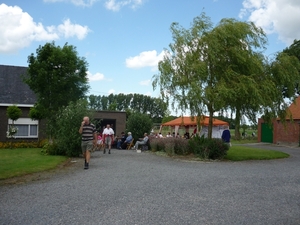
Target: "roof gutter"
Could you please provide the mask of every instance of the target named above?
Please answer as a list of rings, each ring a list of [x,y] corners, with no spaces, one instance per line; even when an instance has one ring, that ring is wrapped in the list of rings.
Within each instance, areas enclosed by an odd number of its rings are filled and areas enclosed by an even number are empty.
[[[4,103],[0,103],[0,106],[5,106],[6,107],[16,105],[14,106],[21,107],[34,107],[34,105],[32,104],[18,104]]]

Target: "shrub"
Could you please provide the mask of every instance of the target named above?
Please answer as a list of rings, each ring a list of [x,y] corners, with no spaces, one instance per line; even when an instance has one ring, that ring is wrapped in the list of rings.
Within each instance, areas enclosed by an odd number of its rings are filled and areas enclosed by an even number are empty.
[[[126,127],[127,132],[131,132],[134,139],[134,140],[138,140],[140,138],[144,137],[144,133],[149,133],[152,127],[152,121],[149,117],[148,115],[139,113],[132,113],[129,117],[127,122]]]
[[[24,140],[18,141],[15,140],[11,142],[10,141],[4,142],[0,142],[0,147],[1,149],[13,147],[14,148],[42,148],[45,144],[47,140],[33,141],[26,141]]]
[[[150,141],[150,146],[152,151],[161,151],[165,152],[169,155],[176,155],[174,154],[181,155],[186,155],[190,153],[188,146],[188,142],[186,139],[178,138],[151,138]]]
[[[179,138],[168,138],[172,140],[173,140],[174,144],[175,144],[174,148],[175,154],[180,155],[187,155],[191,153],[191,152],[188,145],[188,141],[187,139]]]
[[[230,147],[226,144],[220,139],[215,139],[217,138],[210,139],[204,138],[204,136],[198,137],[200,136],[197,136],[189,140],[189,149],[196,155],[204,159],[223,159]]]
[[[158,151],[165,151],[164,144],[164,139],[160,138],[150,138],[149,142],[150,144],[151,151],[155,152]]]
[[[165,151],[167,154],[167,155],[171,156],[175,154],[175,149],[174,151],[175,147],[175,143],[171,141],[170,142],[166,142],[164,146],[165,150]]]
[[[7,111],[6,114],[8,117],[9,118],[14,121],[18,119],[19,119],[19,118],[22,114],[22,110],[17,107],[16,105],[12,105],[12,106],[7,107]]]
[[[80,100],[76,102],[70,102],[68,106],[64,107],[60,110],[59,115],[56,121],[56,129],[55,129],[53,142],[52,142],[48,146],[47,154],[55,155],[78,156],[81,154],[81,136],[78,131],[81,123],[84,116],[88,116],[91,118],[93,112],[88,110],[87,106],[87,102],[83,100]]]

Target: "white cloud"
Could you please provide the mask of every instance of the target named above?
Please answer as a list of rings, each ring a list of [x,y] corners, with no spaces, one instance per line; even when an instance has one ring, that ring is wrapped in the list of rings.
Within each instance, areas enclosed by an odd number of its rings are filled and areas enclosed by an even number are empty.
[[[62,37],[68,38],[72,37],[76,37],[80,40],[86,37],[86,36],[90,31],[87,26],[83,26],[76,24],[72,24],[70,20],[66,19],[62,24],[57,26],[57,27],[53,25],[44,27],[42,23],[38,23],[34,22],[33,18],[27,13],[22,11],[21,7],[15,6],[8,6],[2,3],[0,6],[0,53],[8,53],[17,52],[18,50],[28,46],[34,41],[51,41],[59,39]]]
[[[157,69],[158,63],[158,62],[162,60],[164,55],[165,55],[165,52],[163,50],[158,56],[157,53],[154,49],[153,51],[145,51],[141,53],[137,56],[127,58],[126,61],[126,67],[130,68],[134,68],[151,67],[156,67]]]
[[[140,82],[140,85],[147,86],[149,86],[151,84],[151,80],[149,79],[150,80],[145,80]]]
[[[114,89],[110,89],[108,92],[108,94],[114,94],[116,91]]]
[[[147,93],[143,94],[151,97],[153,94],[152,92],[145,92]]]
[[[104,80],[105,78],[103,74],[99,73],[97,73],[93,74],[88,71],[87,74],[88,78],[90,82],[93,81],[97,81]]]
[[[72,24],[69,19],[66,19],[62,24],[57,27],[57,31],[58,30],[60,34],[63,34],[65,38],[69,38],[75,36],[80,40],[84,39],[90,31],[88,27],[87,26],[83,26],[76,24]]]
[[[67,3],[69,2],[77,6],[91,6],[96,2],[99,0],[44,0],[44,2],[54,3],[59,2],[67,2]]]
[[[122,7],[127,6],[131,7],[133,9],[137,8],[138,6],[142,5],[144,0],[119,0],[121,1],[115,0],[107,0],[105,3],[105,7],[109,10],[115,11],[119,11]]]
[[[300,0],[243,0],[243,8],[240,13],[241,18],[248,16],[248,19],[253,22],[258,26],[263,28],[267,34],[277,33],[280,40],[284,42],[288,45],[292,43],[294,39],[300,39],[300,31],[299,27],[300,15]]]

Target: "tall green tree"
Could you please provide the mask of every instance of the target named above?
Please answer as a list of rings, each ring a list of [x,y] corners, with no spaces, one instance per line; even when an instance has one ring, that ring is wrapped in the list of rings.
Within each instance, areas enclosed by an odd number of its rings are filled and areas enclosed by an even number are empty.
[[[167,109],[167,105],[162,99],[140,94],[128,94],[126,95],[121,93],[116,95],[112,94],[105,96],[100,96],[90,95],[88,98],[89,102],[89,106],[91,109],[102,110],[114,110],[130,112],[137,112],[148,115],[152,120],[154,122],[160,123]]]
[[[209,17],[203,13],[194,19],[190,29],[183,28],[176,23],[171,24],[171,29],[174,42],[170,44],[170,51],[166,50],[167,53],[164,58],[159,64],[159,69],[160,73],[154,76],[153,85],[154,89],[159,85],[162,97],[169,102],[171,99],[171,104],[176,110],[189,111],[192,116],[200,116],[204,114],[209,114],[209,122],[208,137],[211,138],[212,134],[213,115],[222,109],[227,108],[234,109],[238,120],[243,109],[244,105],[250,110],[256,107],[256,103],[252,106],[250,102],[257,98],[261,99],[262,94],[256,83],[257,78],[261,76],[264,70],[263,62],[263,58],[260,52],[256,52],[255,49],[263,49],[266,42],[266,38],[262,29],[258,28],[252,23],[240,22],[233,19],[222,19],[218,25],[214,28]],[[237,129],[240,122],[236,122]]]
[[[279,52],[275,55],[275,59],[269,61],[269,75],[270,73],[269,83],[271,83],[276,87],[272,93],[272,99],[268,104],[261,107],[263,111],[263,117],[265,121],[271,123],[272,119],[278,117],[280,118],[282,122],[285,122],[287,117],[289,113],[287,109],[292,101],[293,102],[299,95],[300,73],[300,62],[298,58],[294,55],[290,55],[284,51],[283,52]],[[267,98],[268,96],[264,97]]]
[[[67,106],[70,101],[76,101],[81,98],[83,98],[88,90],[87,68],[88,64],[84,57],[79,57],[75,47],[66,43],[63,47],[57,46],[53,43],[47,43],[43,46],[39,46],[36,51],[36,55],[32,53],[28,58],[28,69],[27,73],[24,77],[24,80],[35,93],[37,96],[37,102],[36,107],[39,112],[40,117],[48,119],[48,124],[51,125],[57,115],[57,113],[62,106]]]
[[[283,50],[283,53],[287,54],[292,61],[290,64],[292,64],[292,67],[293,68],[297,67],[298,72],[292,74],[296,76],[295,80],[295,84],[294,82],[293,86],[287,87],[284,88],[283,93],[285,95],[287,91],[293,92],[293,88],[294,90],[294,92],[298,95],[300,95],[300,76],[296,74],[300,74],[300,69],[297,65],[299,64],[300,60],[300,40],[294,40],[293,44],[292,44],[287,48]],[[298,63],[296,60],[294,57],[298,58]],[[288,97],[288,93],[286,96]],[[291,68],[291,67],[287,67],[290,68]]]

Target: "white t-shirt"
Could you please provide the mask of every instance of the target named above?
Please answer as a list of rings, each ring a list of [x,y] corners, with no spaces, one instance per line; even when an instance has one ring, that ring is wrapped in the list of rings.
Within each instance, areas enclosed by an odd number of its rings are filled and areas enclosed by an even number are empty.
[[[103,132],[104,135],[114,135],[114,132],[112,128],[107,129],[109,128],[105,128]]]

